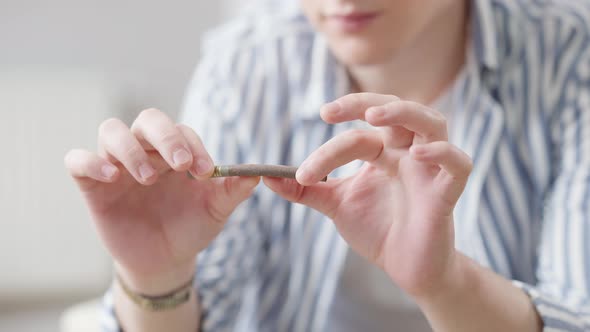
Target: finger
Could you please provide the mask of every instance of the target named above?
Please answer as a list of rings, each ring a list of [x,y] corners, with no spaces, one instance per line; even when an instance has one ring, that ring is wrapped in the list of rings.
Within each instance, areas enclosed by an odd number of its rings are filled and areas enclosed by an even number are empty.
[[[152,165],[146,152],[136,138],[125,124],[121,121],[117,119],[109,119],[102,123],[99,128],[99,149],[103,157],[110,156],[110,158],[119,161],[138,182],[142,184],[149,184],[154,183],[157,178],[157,173]]]
[[[328,141],[311,154],[300,166],[296,174],[296,178],[299,183],[303,185],[310,185],[319,181],[329,174],[333,170],[354,160],[373,161],[377,159],[383,150],[383,142],[378,131],[360,130],[351,130],[338,135]]]
[[[355,93],[353,94],[349,94],[323,106],[320,111],[320,115],[325,122],[333,124],[347,121],[358,120],[365,120],[365,112],[369,107],[378,106],[400,99],[396,96],[371,93]]]
[[[420,143],[424,143],[443,140],[447,140],[447,125],[445,117],[439,112],[415,102],[398,100],[383,105],[372,107],[367,110],[365,115],[367,122],[374,126],[401,126],[417,134],[421,137]]]
[[[442,170],[437,177],[437,181],[443,194],[447,194],[455,203],[461,194],[466,184],[473,167],[471,158],[463,151],[448,142],[441,141],[419,145],[415,145],[410,148],[410,154],[415,160],[431,164],[438,165]]]
[[[213,162],[210,156],[206,150],[199,136],[192,129],[185,125],[179,124],[177,127],[186,140],[193,157],[193,163],[190,169],[191,174],[195,177],[203,179],[205,178],[209,178],[213,171]]]
[[[83,189],[86,189],[96,182],[110,183],[116,181],[120,173],[117,167],[108,161],[94,153],[85,150],[75,149],[67,153],[64,159],[64,165],[70,174],[78,183]]]
[[[208,205],[208,213],[213,219],[219,222],[224,222],[230,215],[238,205],[252,195],[254,189],[260,181],[260,177],[228,177],[226,178],[218,178],[209,180],[212,182],[215,188],[215,195],[209,196],[213,198]]]
[[[140,143],[145,141],[157,150],[170,167],[177,171],[184,171],[189,169],[193,163],[193,157],[186,139],[177,127],[175,123],[164,113],[155,109],[149,109],[141,112],[131,127],[131,131],[137,138]]]
[[[328,182],[323,182],[309,186],[300,185],[295,179],[283,178],[263,177],[263,183],[273,191],[289,201],[306,205],[322,213],[332,219],[334,219],[339,202],[336,192],[341,184],[342,180],[338,179],[328,179]]]

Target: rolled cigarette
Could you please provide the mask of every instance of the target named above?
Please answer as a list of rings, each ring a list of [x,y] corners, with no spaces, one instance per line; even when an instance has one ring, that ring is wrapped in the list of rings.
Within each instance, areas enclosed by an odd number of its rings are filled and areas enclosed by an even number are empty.
[[[290,178],[295,179],[295,175],[298,168],[293,166],[275,165],[247,164],[240,164],[236,165],[220,165],[214,166],[214,171],[210,178],[220,177],[239,176],[264,176],[273,177]],[[327,177],[325,177],[320,181],[327,181]]]

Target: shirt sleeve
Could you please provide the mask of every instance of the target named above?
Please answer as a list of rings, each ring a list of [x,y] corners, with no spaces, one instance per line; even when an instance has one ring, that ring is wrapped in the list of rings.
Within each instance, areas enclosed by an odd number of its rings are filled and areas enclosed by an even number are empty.
[[[227,47],[211,41],[205,43],[203,56],[188,87],[183,109],[180,116],[180,122],[189,126],[198,134],[215,163],[223,164],[244,163],[244,156],[248,154],[247,145],[240,141],[239,133],[249,132],[250,122],[243,120],[240,116],[249,103],[245,102],[249,87],[261,85],[260,76],[255,77],[247,74],[253,65],[254,50],[236,50],[228,52]],[[201,331],[233,331],[244,316],[242,303],[256,273],[260,270],[258,266],[264,242],[261,217],[257,208],[256,193],[232,212],[224,229],[206,250],[198,255],[195,282],[200,304],[201,318]],[[103,307],[102,332],[120,331],[113,307],[111,291],[104,296]],[[234,40],[225,44],[234,44]]]
[[[519,282],[513,283],[529,295],[544,323],[544,331],[590,331],[590,138],[590,44],[587,38],[576,38],[570,46],[569,64],[567,71],[558,71],[567,77],[563,86],[562,100],[551,122],[552,131],[554,168],[555,175],[551,191],[548,195],[544,216],[537,272],[537,285],[529,285]],[[564,58],[560,63],[567,65],[568,59]]]

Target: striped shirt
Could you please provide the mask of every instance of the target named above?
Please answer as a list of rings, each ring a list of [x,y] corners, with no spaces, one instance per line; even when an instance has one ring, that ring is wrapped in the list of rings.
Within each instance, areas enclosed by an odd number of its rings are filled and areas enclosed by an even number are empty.
[[[473,0],[472,33],[465,78],[449,92],[454,107],[450,140],[473,158],[474,169],[455,211],[457,249],[510,280],[530,296],[544,322],[546,331],[590,331],[590,3],[586,0]],[[197,130],[216,163],[256,163],[297,165],[330,137],[360,125],[355,122],[333,125],[322,122],[318,111],[321,105],[350,92],[346,71],[332,56],[324,39],[311,28],[294,1],[270,1],[211,33],[204,42],[204,55],[188,91],[182,121]],[[347,247],[329,219],[313,210],[284,200],[260,185],[252,198],[238,207],[224,230],[199,257],[196,279],[202,311],[201,323],[203,331],[322,331],[325,327]],[[109,292],[105,297],[104,331],[118,331]],[[357,161],[335,171],[331,176],[351,175],[361,164]]]

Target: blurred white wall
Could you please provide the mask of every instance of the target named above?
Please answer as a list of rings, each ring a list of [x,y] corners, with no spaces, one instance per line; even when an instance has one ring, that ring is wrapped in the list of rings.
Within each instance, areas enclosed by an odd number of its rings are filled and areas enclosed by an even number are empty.
[[[2,112],[0,148],[2,159],[0,178],[1,231],[0,236],[0,302],[33,302],[75,298],[83,295],[96,293],[104,287],[110,276],[110,263],[95,234],[81,198],[74,184],[65,171],[63,165],[63,156],[70,147],[94,145],[97,124],[112,112],[122,112],[114,83],[102,74],[69,67],[53,68],[34,66],[0,67],[0,108]]]
[[[162,1],[127,0],[123,1],[109,0],[95,1],[85,0],[0,0],[0,64],[32,64],[78,66],[90,68],[110,74],[123,84],[127,106],[131,111],[153,105],[173,114],[179,107],[184,87],[198,58],[200,37],[203,30],[218,22],[224,6],[233,1],[228,0],[224,2],[192,0]]]
[[[175,1],[105,0],[99,1],[77,0],[0,0],[0,303],[47,296],[98,294],[108,284],[110,263],[93,229],[82,201],[63,167],[63,154],[72,147],[95,148],[96,129],[100,121],[113,115],[129,121],[144,107],[157,107],[174,116],[180,107],[185,86],[198,60],[201,32],[217,23],[228,13],[235,14],[234,0],[216,1],[182,0]]]

